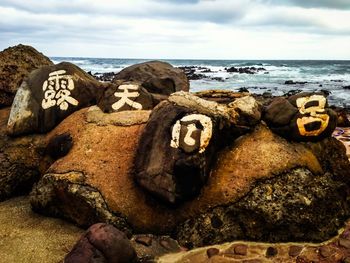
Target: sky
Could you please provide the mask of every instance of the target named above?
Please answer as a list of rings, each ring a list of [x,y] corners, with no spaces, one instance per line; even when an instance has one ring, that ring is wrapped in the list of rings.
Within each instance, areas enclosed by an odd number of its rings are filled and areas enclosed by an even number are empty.
[[[20,43],[30,45],[49,56],[132,58],[163,59],[331,59],[350,60],[350,0],[113,0],[0,0],[0,50]]]

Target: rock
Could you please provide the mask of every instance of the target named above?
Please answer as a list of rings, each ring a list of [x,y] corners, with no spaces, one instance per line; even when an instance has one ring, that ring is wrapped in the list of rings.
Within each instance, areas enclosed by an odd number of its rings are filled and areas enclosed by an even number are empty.
[[[185,250],[181,247],[180,247],[176,240],[173,239],[168,236],[157,236],[149,234],[146,235],[134,235],[131,239],[131,243],[135,249],[138,258],[140,262],[154,262],[155,258],[171,253],[175,253]]]
[[[0,108],[11,105],[14,98],[17,90],[20,86],[23,80],[30,72],[43,66],[48,66],[53,65],[49,58],[40,53],[32,47],[20,44],[14,47],[10,47],[0,52]]]
[[[134,182],[134,171],[135,158],[141,155],[136,151],[142,142],[141,135],[145,132],[149,111],[127,111],[105,114],[96,106],[73,113],[47,135],[49,140],[60,134],[68,133],[72,136],[73,146],[67,154],[54,162],[31,193],[31,202],[35,211],[49,215],[64,217],[82,226],[88,226],[97,222],[107,222],[128,233],[172,234],[188,247],[205,245],[240,239],[279,241],[316,240],[323,241],[336,233],[348,216],[348,204],[346,198],[349,182],[348,172],[350,169],[343,145],[334,138],[327,138],[317,142],[298,143],[288,141],[273,133],[264,124],[259,124],[248,133],[234,140],[224,142],[227,147],[214,155],[216,161],[205,184],[196,198],[179,203],[176,207],[170,206],[151,195]],[[222,122],[245,130],[248,126],[240,126],[239,115],[251,116],[244,121],[252,125],[259,122],[256,114],[257,102],[249,106],[239,101],[252,101],[244,96],[225,104],[211,103],[207,101],[204,105],[198,97],[182,92],[171,95],[168,100],[157,106],[153,113],[169,103],[179,108],[194,109],[208,116],[215,115],[214,120],[222,118]],[[160,136],[154,136],[147,139],[159,140]],[[145,155],[151,158],[152,154],[149,149]]]
[[[103,111],[107,113],[120,111],[131,110],[148,110],[153,108],[158,102],[139,82],[121,82],[121,81],[117,84],[111,84],[106,87],[103,94],[98,103],[98,105]]]
[[[322,94],[304,93],[299,93],[299,94],[291,96],[287,99],[283,98],[277,98],[273,100],[271,104],[265,107],[264,116],[263,118],[272,130],[282,136],[288,139],[298,141],[309,141],[311,140],[316,141],[331,136],[337,124],[337,114],[331,109],[328,106],[326,98]]]
[[[7,126],[7,121],[9,116],[10,110],[9,108],[0,109],[0,201],[4,200],[12,196],[14,196],[28,193],[31,189],[33,183],[39,180],[40,176],[49,166],[52,162],[47,158],[43,158],[43,153],[46,146],[46,142],[44,136],[40,135],[33,135],[22,137],[14,138],[7,136],[6,132]]]
[[[75,65],[65,62],[56,65],[43,67],[32,72],[22,83],[17,93],[12,106],[8,124],[8,131],[10,135],[18,135],[38,132],[43,133],[49,131],[65,118],[78,109],[91,105],[96,104],[97,98],[100,97],[103,90],[101,84]]]
[[[73,145],[73,142],[71,137],[69,133],[64,133],[56,136],[52,138],[51,139],[48,143],[45,150],[45,154],[50,156],[52,159],[56,160],[68,154]]]
[[[260,71],[266,71],[266,69],[261,67],[257,68],[253,67],[243,67],[239,68],[233,67],[229,67],[231,68],[225,68],[226,71],[231,73],[248,74],[255,74],[259,72]]]
[[[91,226],[80,239],[73,248],[66,256],[64,260],[65,263],[86,263],[84,262],[99,263],[103,262],[110,263],[128,263],[137,262],[137,258],[136,253],[130,242],[124,233],[120,231],[111,225],[100,223]]]
[[[180,69],[174,68],[169,64],[165,62],[157,61],[150,61],[144,63],[136,64],[132,66],[125,68],[117,74],[113,81],[114,83],[118,80],[131,81],[138,81],[148,92],[156,94],[165,95],[169,95],[177,91],[189,91],[189,83],[184,72]]]
[[[208,177],[216,154],[226,143],[233,140],[248,131],[252,127],[257,123],[249,123],[250,119],[260,120],[260,112],[258,106],[254,107],[256,101],[251,97],[243,97],[231,103],[226,107],[217,103],[207,101],[186,93],[175,93],[170,97],[168,102],[161,103],[153,112],[141,136],[135,163],[135,179],[139,185],[159,199],[173,205],[192,199],[197,196]],[[245,126],[248,128],[240,128],[239,125]]]
[[[36,263],[52,263],[61,261],[84,231],[73,225],[59,219],[44,217],[32,212],[29,202],[29,198],[25,196],[21,196],[0,203],[0,235],[1,239],[0,246],[0,254],[1,262]]]
[[[271,242],[304,240],[321,241],[331,237],[349,215],[348,202],[343,194],[348,185],[348,174],[349,164],[342,145],[333,138],[329,138],[319,143],[297,144],[289,143],[281,138],[272,134],[267,128],[259,127],[253,134],[244,136],[239,142],[220,154],[215,168],[211,173],[211,178],[216,177],[216,183],[225,186],[221,188],[221,204],[226,204],[194,217],[177,228],[177,240],[186,247],[209,245],[227,241],[240,239],[249,240],[262,240]],[[253,183],[259,175],[258,185]],[[210,197],[212,201],[214,196],[212,191]],[[220,178],[228,178],[220,182]],[[206,192],[205,186],[202,193]],[[242,199],[238,198],[242,193]],[[294,154],[298,152],[298,157]]]
[[[337,119],[337,126],[340,127],[350,127],[349,112],[349,110],[340,107],[332,106],[331,105],[331,109],[336,112],[338,118]]]
[[[115,77],[117,73],[113,72],[99,73],[97,73],[91,74],[91,71],[90,74],[91,75],[96,79],[100,81],[107,82],[111,82]]]
[[[346,86],[343,86],[343,89],[350,89],[350,85]]]
[[[309,83],[305,81],[306,82],[302,81],[296,81],[296,82],[292,80],[288,80],[283,84],[288,85],[301,85]]]

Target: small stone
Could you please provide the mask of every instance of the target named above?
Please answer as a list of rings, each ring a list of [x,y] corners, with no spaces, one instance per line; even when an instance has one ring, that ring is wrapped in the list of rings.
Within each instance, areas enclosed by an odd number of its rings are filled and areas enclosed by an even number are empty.
[[[268,247],[266,251],[266,257],[273,257],[278,254],[278,250],[276,248],[272,247]]]
[[[135,238],[135,241],[140,244],[144,245],[148,247],[152,245],[152,237],[146,236],[139,236]]]
[[[206,251],[208,258],[210,258],[214,256],[219,254],[220,250],[216,248],[210,248]]]
[[[239,244],[241,245],[236,245],[234,248],[234,253],[238,255],[246,255],[247,253],[247,247],[248,249],[247,245]]]
[[[350,248],[350,240],[344,239],[345,238],[340,238],[338,242],[339,245],[346,248]]]
[[[302,250],[302,247],[298,246],[291,246],[289,249],[289,256],[294,257],[298,256]]]
[[[330,257],[333,253],[334,255],[334,251],[331,247],[327,246],[323,246],[321,247],[320,247],[319,251],[321,256],[325,258]]]
[[[164,240],[161,240],[160,243],[161,246],[166,249],[169,250],[171,249],[171,247],[168,241]]]

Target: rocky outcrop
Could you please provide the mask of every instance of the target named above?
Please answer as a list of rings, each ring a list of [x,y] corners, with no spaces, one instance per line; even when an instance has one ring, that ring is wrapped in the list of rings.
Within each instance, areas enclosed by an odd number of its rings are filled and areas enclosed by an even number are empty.
[[[113,81],[114,83],[118,80],[131,81],[138,81],[147,91],[151,93],[165,95],[167,96],[177,91],[189,91],[189,82],[185,74],[181,69],[175,68],[168,63],[159,61],[150,61],[148,62],[133,65],[124,69],[117,74]]]
[[[23,196],[0,202],[0,235],[1,239],[0,246],[0,254],[1,262],[34,263],[49,263],[60,262],[69,251],[84,231],[73,225],[59,219],[44,217],[36,213],[32,212],[29,202],[29,198]]]
[[[300,93],[286,98],[288,99],[279,97],[273,100],[265,109],[263,118],[274,132],[288,139],[298,141],[316,141],[331,136],[337,124],[338,115],[333,110],[328,107],[327,99],[323,94],[311,93]]]
[[[63,62],[54,66],[49,66],[43,67],[32,72],[22,83],[17,93],[12,106],[8,124],[8,131],[10,135],[16,135],[32,133],[41,133],[49,131],[73,112],[84,107],[96,104],[97,98],[101,96],[103,89],[100,83],[76,66],[70,63]]]
[[[7,121],[9,116],[10,110],[9,108],[0,109],[0,201],[4,200],[12,196],[27,193],[31,190],[33,183],[39,180],[41,174],[47,169],[51,162],[48,158],[43,158],[43,152],[45,151],[46,143],[43,135],[32,135],[23,137],[13,138],[9,137],[6,133]]]
[[[185,246],[195,246],[233,240],[240,238],[280,241],[288,239],[297,240],[325,240],[335,233],[349,215],[348,202],[345,194],[348,190],[350,164],[346,156],[344,146],[335,139],[327,138],[317,142],[297,143],[288,141],[273,133],[264,125],[259,125],[240,138],[224,143],[229,146],[212,156],[216,161],[206,182],[196,198],[179,203],[176,207],[167,205],[139,187],[134,180],[134,168],[135,158],[141,155],[152,156],[152,148],[143,152],[137,152],[148,124],[155,120],[152,115],[147,125],[149,111],[127,111],[105,114],[96,106],[73,113],[48,135],[53,138],[59,134],[69,133],[72,139],[73,145],[68,154],[55,161],[31,193],[31,202],[35,211],[66,218],[82,226],[87,226],[97,222],[109,222],[125,232],[163,234],[174,233]],[[176,106],[199,110],[209,116],[212,112],[225,123],[246,124],[239,127],[253,127],[256,122],[254,107],[243,108],[249,104],[250,97],[242,97],[226,105],[214,103],[215,107],[201,106],[200,99],[191,100],[192,96],[181,93],[177,93],[158,106],[154,113],[163,108],[172,107],[169,103]],[[154,140],[162,141],[168,138],[155,135]],[[225,113],[228,108],[232,110],[230,115]],[[167,136],[173,135],[170,128]],[[156,156],[163,156],[159,151]],[[277,234],[272,237],[269,232]],[[164,126],[168,124],[160,120]],[[321,233],[314,229],[322,229]]]
[[[11,105],[17,90],[20,86],[25,77],[32,71],[41,67],[46,66],[53,65],[49,58],[40,53],[32,47],[19,44],[21,45],[16,46],[8,48],[0,52],[0,108]]]

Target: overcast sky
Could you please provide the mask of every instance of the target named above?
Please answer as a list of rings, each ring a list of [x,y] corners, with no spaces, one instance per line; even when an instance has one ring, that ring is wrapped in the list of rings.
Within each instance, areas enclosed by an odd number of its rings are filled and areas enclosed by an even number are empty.
[[[350,0],[113,0],[0,0],[0,50],[21,43],[31,45],[48,56],[71,56],[127,58],[182,58],[205,59],[350,59]]]

